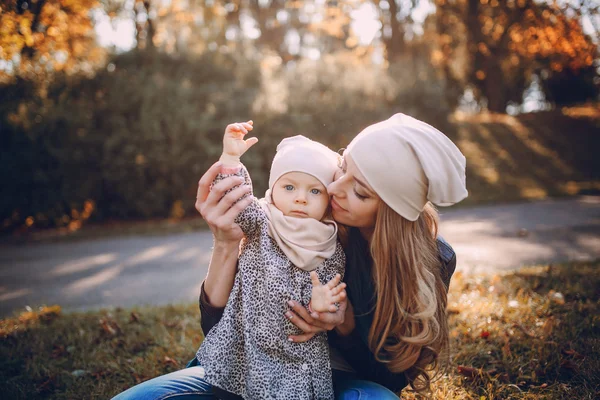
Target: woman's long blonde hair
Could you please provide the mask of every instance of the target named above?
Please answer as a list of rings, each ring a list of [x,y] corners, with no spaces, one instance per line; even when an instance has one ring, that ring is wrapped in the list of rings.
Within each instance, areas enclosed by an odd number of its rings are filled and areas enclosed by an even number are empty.
[[[447,289],[442,280],[439,253],[436,240],[438,228],[438,214],[434,207],[428,204],[417,220],[412,222],[399,215],[382,201],[378,210],[374,232],[370,244],[370,249],[373,260],[373,277],[377,295],[374,313],[374,318],[369,334],[369,345],[378,360],[386,363],[390,371],[396,373],[405,372],[413,389],[419,392],[429,391],[432,377],[431,373],[437,367],[440,354],[448,345],[448,327],[446,313]]]

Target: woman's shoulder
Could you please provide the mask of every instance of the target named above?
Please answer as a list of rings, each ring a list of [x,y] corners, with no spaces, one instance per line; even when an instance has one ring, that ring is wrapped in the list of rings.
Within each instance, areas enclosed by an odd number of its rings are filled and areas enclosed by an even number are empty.
[[[437,243],[440,255],[441,258],[444,263],[449,263],[452,259],[456,257],[456,255],[453,249],[449,243],[441,236],[437,236]]]
[[[449,288],[450,280],[456,268],[456,254],[450,244],[442,237],[438,235],[437,239],[437,243],[441,260],[442,278],[446,286]]]

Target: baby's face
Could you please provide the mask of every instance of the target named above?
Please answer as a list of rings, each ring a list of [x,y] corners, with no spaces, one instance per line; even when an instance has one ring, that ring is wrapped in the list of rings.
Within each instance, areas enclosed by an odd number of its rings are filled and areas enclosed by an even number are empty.
[[[323,218],[329,204],[329,197],[325,187],[321,182],[311,175],[299,172],[291,172],[283,175],[277,180],[272,189],[272,197],[274,205],[286,216],[301,218],[313,218],[319,220]]]

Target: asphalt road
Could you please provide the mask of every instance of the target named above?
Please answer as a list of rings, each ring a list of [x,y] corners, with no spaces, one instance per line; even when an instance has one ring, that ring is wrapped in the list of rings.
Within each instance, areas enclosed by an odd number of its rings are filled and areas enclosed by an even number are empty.
[[[79,310],[112,306],[152,305],[196,302],[201,282],[206,273],[212,246],[212,238],[209,231],[163,236],[123,237],[72,242],[8,246],[0,247],[0,317],[30,306],[58,304],[67,310]],[[454,248],[458,257],[458,270],[467,273],[492,273],[538,263],[595,259],[600,258],[600,197],[583,197],[575,199],[547,200],[541,202],[442,210],[441,233]]]

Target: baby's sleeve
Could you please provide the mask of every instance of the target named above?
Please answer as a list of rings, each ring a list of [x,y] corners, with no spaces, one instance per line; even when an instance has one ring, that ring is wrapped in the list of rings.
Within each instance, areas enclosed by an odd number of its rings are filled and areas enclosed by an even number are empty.
[[[251,236],[258,231],[257,229],[260,224],[266,221],[266,215],[256,198],[253,198],[252,202],[243,210],[238,215],[235,220],[247,237]],[[225,174],[223,173],[219,173],[213,182],[211,188],[220,181],[231,176],[238,176],[244,178],[242,185],[249,185],[251,189],[251,192],[239,199],[241,200],[252,195],[252,183],[250,176],[246,168],[243,164],[240,164],[240,168],[235,172]],[[239,186],[236,186],[225,193],[226,196],[231,191]]]
[[[345,274],[345,269],[346,259],[345,254],[341,245],[338,240],[334,254],[322,264],[323,268],[319,271],[318,270],[319,277],[322,283],[327,282],[334,278],[336,274],[340,274],[343,281]]]

